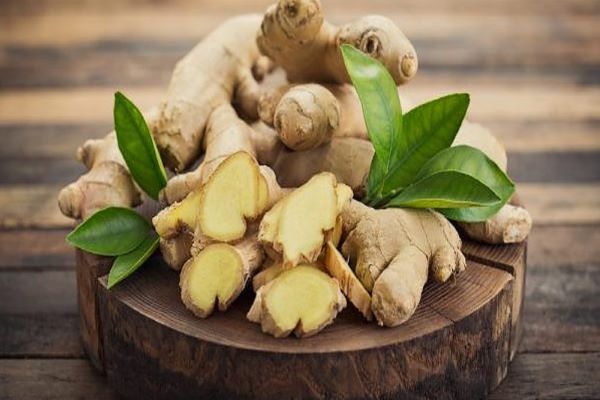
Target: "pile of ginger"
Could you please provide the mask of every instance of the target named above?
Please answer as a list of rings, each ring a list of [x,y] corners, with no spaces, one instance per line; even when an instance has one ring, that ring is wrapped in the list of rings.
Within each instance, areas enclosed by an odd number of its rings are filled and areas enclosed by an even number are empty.
[[[339,45],[348,43],[380,61],[388,70],[398,86],[408,83],[416,74],[419,60],[411,43],[394,23],[383,16],[367,16],[339,27],[324,20],[320,0],[279,0],[262,15],[243,15],[224,22],[177,63],[163,102],[144,114],[165,165],[175,173],[161,193],[162,210],[153,219],[165,263],[180,273],[181,298],[186,307],[201,319],[210,316],[216,307],[224,312],[241,293],[251,279],[256,296],[247,319],[260,324],[263,331],[277,337],[314,335],[333,321],[348,301],[368,320],[390,328],[404,322],[416,311],[426,280],[445,282],[466,267],[457,228],[438,212],[427,209],[374,209],[360,203],[374,150],[368,136],[359,101],[343,63]],[[100,140],[88,140],[76,153],[89,171],[59,193],[59,207],[66,216],[79,220],[106,206],[136,207],[143,199],[119,151],[114,131]],[[524,208],[506,204],[497,215],[482,223],[455,223],[470,238],[491,244],[523,242],[531,229],[531,218]],[[482,126],[464,120],[453,145],[466,144],[478,148],[505,170],[508,162],[502,145]],[[265,84],[266,78],[283,70],[288,81],[278,86]],[[411,101],[400,95],[405,110]]]

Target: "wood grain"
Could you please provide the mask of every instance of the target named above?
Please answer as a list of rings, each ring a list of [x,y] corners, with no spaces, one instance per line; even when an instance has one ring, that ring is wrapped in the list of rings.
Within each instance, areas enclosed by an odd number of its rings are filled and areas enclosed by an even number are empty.
[[[505,272],[471,263],[465,274],[458,277],[453,285],[428,285],[416,314],[406,323],[395,329],[382,329],[373,324],[365,324],[356,310],[348,309],[333,324],[318,335],[304,340],[272,338],[261,333],[257,326],[246,321],[244,317],[252,298],[246,294],[228,311],[200,321],[185,309],[179,299],[176,274],[157,261],[145,266],[144,274],[138,274],[110,292],[105,289],[105,278],[100,289],[100,304],[107,377],[110,383],[123,397],[136,398],[142,389],[147,397],[160,398],[208,397],[271,398],[277,396],[308,397],[390,398],[398,395],[444,397],[452,393],[459,398],[480,397],[495,387],[505,374],[508,363],[511,324],[512,278]],[[294,371],[283,379],[280,371]],[[128,384],[133,378],[140,383],[134,386]],[[414,372],[414,365],[420,365],[419,374]],[[223,383],[224,374],[230,377]]]

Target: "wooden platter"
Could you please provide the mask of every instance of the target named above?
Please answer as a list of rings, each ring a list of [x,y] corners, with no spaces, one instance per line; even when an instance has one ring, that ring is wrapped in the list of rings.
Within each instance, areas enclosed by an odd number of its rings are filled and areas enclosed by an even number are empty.
[[[178,274],[168,269],[157,253],[141,270],[110,291],[106,287],[106,276],[112,260],[77,251],[77,276],[82,337],[86,350],[93,364],[106,374],[109,383],[119,395],[128,398],[182,399],[186,398],[219,399],[246,398],[260,399],[303,398],[481,398],[494,389],[503,379],[521,338],[521,312],[524,294],[526,259],[526,244],[496,246],[484,245],[464,239],[463,250],[469,261],[466,271],[445,285],[427,284],[418,310],[407,323],[392,329],[366,323],[351,305],[338,316],[335,323],[314,337],[300,340],[295,338],[276,339],[261,333],[259,325],[248,322],[245,317],[253,298],[250,287],[226,313],[218,313],[206,320],[198,319],[185,309],[179,298]]]

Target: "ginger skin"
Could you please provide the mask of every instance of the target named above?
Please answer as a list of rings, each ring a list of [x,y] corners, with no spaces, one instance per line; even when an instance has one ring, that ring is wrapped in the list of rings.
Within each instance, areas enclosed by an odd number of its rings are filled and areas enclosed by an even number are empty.
[[[417,73],[418,65],[416,53],[411,43],[393,22],[383,16],[367,16],[338,28],[324,20],[320,0],[280,0],[269,8],[264,16],[257,41],[260,51],[284,69],[290,82],[346,83],[350,82],[339,48],[341,44],[351,44],[380,61],[387,67],[397,84],[407,83]]]
[[[198,157],[206,128],[213,111],[220,106],[236,102],[241,113],[253,119],[257,118],[257,104],[259,93],[259,85],[253,72],[260,71],[259,75],[263,74],[265,60],[263,60],[253,39],[259,29],[261,17],[257,15],[246,15],[233,18],[223,23],[203,40],[180,61],[175,68],[165,97],[159,107],[159,118],[153,130],[153,134],[160,152],[167,166],[176,171],[181,171],[187,167]]]
[[[307,168],[315,168],[309,171],[315,173],[320,169],[331,171],[342,182],[349,184],[353,189],[357,197],[361,197],[362,186],[367,177],[370,164],[374,152],[370,143],[365,141],[356,142],[355,146],[370,147],[354,153],[349,150],[343,152],[338,149],[339,143],[350,143],[349,138],[342,141],[336,137],[342,138],[348,136],[368,138],[360,101],[354,89],[346,85],[337,85],[340,90],[334,90],[336,85],[327,85],[337,101],[332,103],[330,96],[325,96],[331,109],[336,108],[336,103],[342,119],[353,122],[349,127],[340,125],[336,130],[327,134],[333,142],[323,146],[296,153],[280,150],[280,160],[276,159],[273,166],[281,183],[286,186],[301,185],[309,174],[305,172]],[[478,241],[495,244],[523,242],[531,231],[531,218],[525,208],[505,205],[499,213],[486,221],[477,223],[457,223],[469,237]],[[314,128],[326,124],[328,120],[323,112],[303,112],[322,106],[323,102],[318,99],[322,92],[314,89],[320,85],[300,85],[292,88],[297,90],[301,88],[312,95],[295,96],[295,107],[285,107],[286,118],[303,120],[302,133],[297,130],[284,130],[284,126],[276,126],[278,137],[292,143],[300,137],[321,137],[317,141],[322,140],[325,134]],[[464,120],[452,146],[469,145],[482,151],[505,172],[507,167],[507,155],[502,145],[484,126]],[[259,104],[259,114],[268,124],[270,110],[276,112],[285,105],[281,100],[293,94],[289,85],[284,85],[262,95]],[[414,104],[408,99],[401,95],[402,103],[406,113]],[[322,166],[325,160],[329,160],[334,156],[346,157],[344,161],[333,160]],[[311,162],[304,162],[305,158],[311,158]],[[352,153],[352,160],[347,164]]]
[[[233,103],[241,114],[251,119],[257,119],[258,83],[272,67],[272,62],[260,54],[254,39],[261,23],[261,15],[246,15],[230,19],[221,25],[201,42],[177,64],[164,99],[159,107],[144,115],[165,164],[175,171],[180,171],[191,164],[198,157],[203,141],[204,134],[210,120],[215,120],[220,113],[214,113],[217,108]],[[109,206],[135,207],[141,203],[140,192],[136,187],[118,148],[114,132],[110,132],[104,139],[87,141],[78,151],[77,157],[90,171],[63,189],[59,195],[59,206],[63,214],[73,219],[83,219],[99,209]],[[181,200],[189,191],[176,200]]]
[[[403,209],[390,209],[376,210],[356,201],[352,201],[342,214],[345,239],[342,245],[342,254],[354,263],[356,275],[363,285],[372,294],[372,310],[379,325],[391,327],[401,324],[413,315],[420,301],[423,288],[429,276],[438,282],[445,282],[453,275],[464,270],[466,266],[465,258],[461,251],[461,240],[455,229],[446,218],[433,210]]]
[[[332,242],[327,242],[323,263],[328,273],[337,280],[342,291],[350,301],[361,313],[367,321],[373,320],[373,314],[371,310],[371,296],[363,286],[336,247]]]
[[[346,300],[341,292],[337,281],[332,278],[314,266],[303,264],[283,272],[274,279],[258,289],[255,300],[246,317],[251,321],[261,324],[262,331],[277,337],[286,337],[292,332],[298,337],[308,337],[317,333],[333,322],[338,313],[346,306]]]

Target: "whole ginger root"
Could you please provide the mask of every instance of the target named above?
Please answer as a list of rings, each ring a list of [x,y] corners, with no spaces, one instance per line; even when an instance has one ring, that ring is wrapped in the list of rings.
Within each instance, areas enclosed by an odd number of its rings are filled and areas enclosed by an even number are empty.
[[[355,273],[372,297],[372,311],[380,325],[392,327],[400,324],[412,316],[419,304],[423,288],[429,276],[438,282],[445,282],[453,275],[464,270],[466,266],[465,258],[461,251],[461,240],[456,230],[445,217],[435,211],[424,209],[391,209],[375,210],[357,201],[352,201],[342,214],[343,228],[346,238],[341,247],[343,255],[355,263]]]

